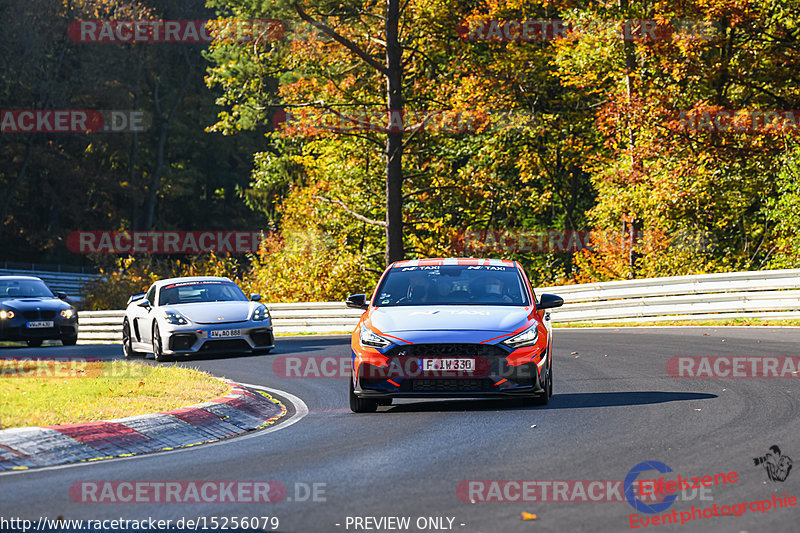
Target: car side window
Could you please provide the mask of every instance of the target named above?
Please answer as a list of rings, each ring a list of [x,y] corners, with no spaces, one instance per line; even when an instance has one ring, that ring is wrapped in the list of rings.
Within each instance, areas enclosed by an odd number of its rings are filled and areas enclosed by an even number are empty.
[[[155,298],[156,293],[154,284],[148,291],[146,294],[145,298],[150,302],[151,306],[155,306],[156,305]]]

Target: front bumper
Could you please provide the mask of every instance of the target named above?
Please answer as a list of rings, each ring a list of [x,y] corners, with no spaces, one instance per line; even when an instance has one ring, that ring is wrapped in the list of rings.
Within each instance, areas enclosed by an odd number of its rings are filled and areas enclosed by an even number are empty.
[[[23,318],[16,318],[9,320],[0,320],[0,340],[9,341],[46,340],[58,340],[63,338],[74,337],[78,336],[78,323],[77,318],[65,319],[60,317],[56,318],[38,319],[27,320]],[[46,321],[54,322],[52,327],[28,327],[30,322]]]
[[[524,363],[512,366],[507,359],[510,352],[497,345],[418,345],[404,346],[387,353],[388,359],[386,366],[376,366],[362,361],[355,379],[354,390],[356,396],[363,398],[435,398],[439,397],[462,398],[493,398],[528,397],[544,393],[544,376],[548,363],[545,356],[547,349],[543,350],[541,356]],[[418,361],[423,357],[442,357],[442,346],[446,346],[447,357],[463,357],[475,359],[475,371],[421,371]]]
[[[274,348],[274,334],[270,320],[259,323],[254,322],[219,324],[194,324],[190,326],[177,326],[172,329],[161,332],[163,353],[170,355],[183,355],[221,353],[251,353],[270,350]],[[237,329],[239,334],[220,337],[212,337],[212,332],[229,332]]]

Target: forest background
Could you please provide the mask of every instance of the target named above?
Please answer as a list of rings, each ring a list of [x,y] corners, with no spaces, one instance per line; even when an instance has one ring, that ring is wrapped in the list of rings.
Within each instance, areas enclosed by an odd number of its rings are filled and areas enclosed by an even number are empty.
[[[364,0],[208,0],[206,5],[196,1],[12,0],[0,4],[0,110],[138,110],[151,118],[145,131],[110,133],[14,132],[4,125],[0,138],[0,259],[99,267],[105,280],[89,287],[87,308],[116,308],[159,277],[188,274],[226,275],[272,302],[338,300],[353,292],[370,292],[388,260],[438,256],[502,257],[520,261],[536,286],[712,272],[800,267],[800,147],[800,7],[797,0],[725,0],[576,2],[566,1]],[[119,231],[253,230],[265,233],[260,251],[251,254],[155,255],[74,254],[66,244],[71,232],[92,230]],[[75,22],[92,21],[215,20],[211,42],[89,42],[75,36]],[[235,28],[259,28],[244,37]],[[577,236],[582,246],[565,246]]]

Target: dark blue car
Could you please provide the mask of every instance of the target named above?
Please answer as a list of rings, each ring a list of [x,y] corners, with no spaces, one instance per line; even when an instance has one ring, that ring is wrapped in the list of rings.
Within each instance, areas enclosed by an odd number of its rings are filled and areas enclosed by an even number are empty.
[[[66,293],[53,293],[40,278],[28,276],[0,276],[0,340],[26,341],[29,346],[40,346],[44,340],[59,340],[65,345],[76,345],[78,334],[78,311],[66,301]]]

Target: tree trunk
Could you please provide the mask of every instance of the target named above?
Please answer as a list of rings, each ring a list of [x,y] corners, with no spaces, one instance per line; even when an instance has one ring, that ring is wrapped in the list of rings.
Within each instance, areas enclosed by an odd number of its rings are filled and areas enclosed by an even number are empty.
[[[138,131],[134,129],[131,135],[131,145],[129,150],[128,173],[128,180],[131,193],[131,229],[136,230],[141,229],[140,224],[140,201],[135,193],[139,190],[139,181],[137,173],[138,151],[139,146]],[[133,110],[138,111],[140,107],[141,83],[141,71],[144,52],[144,48],[140,47],[137,57],[135,79],[133,94]]]
[[[634,44],[630,39],[623,36],[623,47],[625,59],[625,70],[627,101],[630,110],[632,100],[636,93],[633,83],[633,74],[637,67]],[[642,227],[642,221],[638,218],[637,213],[631,213],[629,229],[631,237],[630,242],[630,250],[628,259],[631,278],[637,278],[637,268],[636,263],[640,256],[636,249],[636,242]],[[631,174],[637,180],[643,171],[643,165],[635,150],[637,140],[632,119],[628,125],[628,148],[630,156]],[[630,13],[628,0],[619,0],[619,5],[626,20],[626,24],[631,24],[629,17]]]
[[[404,123],[401,86],[402,80],[402,52],[399,42],[399,0],[387,0],[387,13],[385,26],[386,36],[387,100],[390,126],[386,142],[386,250],[385,257],[386,265],[404,258],[403,231],[403,199],[402,195],[403,177],[402,165],[403,137],[403,127],[397,128],[395,125]]]
[[[153,229],[155,218],[155,211],[160,185],[164,172],[164,165],[166,145],[168,136],[168,132],[169,122],[166,121],[161,124],[157,146],[156,167],[153,173],[152,182],[147,199],[145,215],[144,229],[148,231]]]
[[[145,205],[145,212],[144,229],[149,231],[153,229],[155,218],[155,211],[161,183],[165,170],[166,147],[168,139],[168,131],[177,111],[181,105],[183,97],[192,77],[193,66],[184,50],[187,66],[187,71],[182,84],[176,93],[174,105],[164,117],[162,113],[161,98],[159,94],[160,81],[156,80],[153,91],[153,97],[157,120],[159,124],[159,137],[157,143],[156,168],[153,173],[151,187]]]

